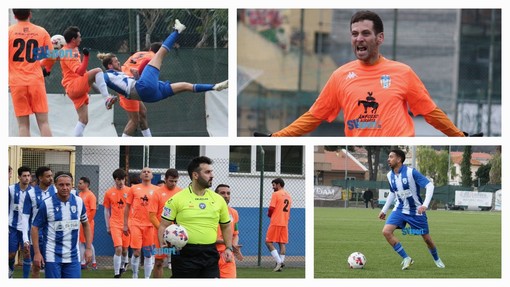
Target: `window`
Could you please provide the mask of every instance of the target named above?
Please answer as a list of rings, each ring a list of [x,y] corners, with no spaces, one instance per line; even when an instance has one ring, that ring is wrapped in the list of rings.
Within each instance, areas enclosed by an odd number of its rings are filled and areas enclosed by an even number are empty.
[[[194,158],[200,156],[200,147],[198,146],[176,146],[175,153],[175,168],[178,170],[183,170],[187,171],[187,168],[190,161]]]
[[[135,169],[142,170],[144,163],[144,146],[121,146],[120,151],[120,157],[119,161],[120,165],[120,168],[126,169]]]
[[[251,146],[230,146],[229,153],[229,172],[236,172],[247,173],[251,172]]]
[[[153,169],[157,168],[168,169],[170,165],[170,147],[168,146],[150,146],[149,149],[149,166]]]
[[[280,172],[283,174],[303,174],[303,160],[304,146],[281,146],[281,157],[280,155],[281,168]]]
[[[275,172],[276,162],[276,146],[261,146],[264,150],[264,172]],[[258,156],[257,155],[256,170],[257,172],[261,171],[261,162],[262,158]]]
[[[303,175],[304,173],[303,163],[304,153],[304,146],[261,146],[264,150],[264,172],[267,172],[279,174],[288,174]],[[259,146],[230,146],[229,153],[229,172],[234,173],[257,173],[261,171],[261,166],[262,160]]]

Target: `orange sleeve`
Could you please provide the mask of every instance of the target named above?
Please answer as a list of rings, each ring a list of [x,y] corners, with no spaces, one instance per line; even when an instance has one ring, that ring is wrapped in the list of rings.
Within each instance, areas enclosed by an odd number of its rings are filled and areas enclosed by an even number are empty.
[[[452,137],[464,137],[464,133],[456,127],[453,123],[442,110],[436,107],[433,111],[429,113],[424,115],[425,121],[446,135]]]
[[[280,137],[301,136],[310,133],[318,127],[323,120],[317,118],[308,111],[301,116],[288,126],[280,131],[276,132],[271,135],[273,137]]]

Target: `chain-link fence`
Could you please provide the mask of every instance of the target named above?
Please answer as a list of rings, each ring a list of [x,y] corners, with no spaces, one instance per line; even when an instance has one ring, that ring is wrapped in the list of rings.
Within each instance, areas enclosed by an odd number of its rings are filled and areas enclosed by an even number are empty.
[[[228,80],[228,9],[33,9],[31,22],[45,28],[50,35],[63,34],[68,26],[78,26],[82,36],[80,50],[85,47],[91,51],[88,69],[99,67],[103,68],[101,62],[96,56],[98,52],[114,52],[122,64],[134,52],[146,49],[151,42],[161,42],[172,32],[175,19],[179,19],[187,27],[173,48],[163,61],[160,76],[161,81],[213,84]],[[207,136],[205,98],[205,93],[195,94],[186,92],[157,103],[147,103],[147,118],[154,136]],[[53,67],[50,75],[45,78],[46,88],[49,97],[64,95],[65,91],[61,84],[62,76],[60,64],[57,62]],[[114,111],[113,123],[120,136],[128,119],[125,111],[118,104]],[[165,128],[168,122],[172,122],[172,129]],[[11,24],[16,22],[11,19]],[[141,135],[138,130],[136,135]],[[12,19],[12,12],[9,12]]]
[[[274,261],[264,243],[269,221],[267,214],[270,199],[273,191],[271,181],[278,176],[284,180],[286,190],[291,194],[293,201],[289,226],[289,239],[285,261],[287,266],[305,267],[305,183],[304,146],[263,146],[266,151],[264,158],[264,172],[261,167],[260,147],[252,146],[220,146],[216,147],[194,146],[83,146],[31,147],[9,146],[10,165],[16,170],[18,166],[27,165],[34,170],[43,165],[51,167],[54,173],[59,170],[70,171],[74,176],[75,187],[80,177],[87,177],[91,180],[90,189],[96,196],[98,204],[95,220],[95,233],[93,242],[97,258],[98,268],[112,269],[113,244],[105,228],[103,200],[105,192],[115,184],[111,173],[118,168],[128,170],[130,181],[137,181],[139,173],[144,166],[150,166],[154,176],[152,180],[153,185],[163,178],[167,168],[176,168],[180,175],[177,185],[185,188],[190,182],[186,169],[190,159],[200,155],[209,156],[213,161],[213,188],[221,183],[230,185],[232,191],[230,206],[236,209],[239,214],[240,242],[245,259],[237,265],[243,267],[265,266],[274,268]],[[253,157],[240,160],[240,150],[244,150]],[[13,176],[10,180],[11,184],[16,181]]]

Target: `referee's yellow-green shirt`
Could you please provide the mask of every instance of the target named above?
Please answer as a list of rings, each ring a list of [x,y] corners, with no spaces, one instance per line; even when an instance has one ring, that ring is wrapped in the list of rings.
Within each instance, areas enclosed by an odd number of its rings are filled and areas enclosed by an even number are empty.
[[[192,192],[191,188],[187,187],[176,194],[166,202],[161,217],[167,220],[174,221],[183,226],[187,230],[188,236],[188,244],[214,244],[216,241],[218,224],[224,224],[230,222],[227,203],[222,197],[208,188],[203,196],[198,196]]]

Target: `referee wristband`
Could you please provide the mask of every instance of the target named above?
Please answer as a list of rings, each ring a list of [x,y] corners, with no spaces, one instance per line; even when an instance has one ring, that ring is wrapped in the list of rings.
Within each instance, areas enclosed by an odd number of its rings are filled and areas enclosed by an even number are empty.
[[[231,247],[227,247],[225,248],[233,252],[233,248]]]

